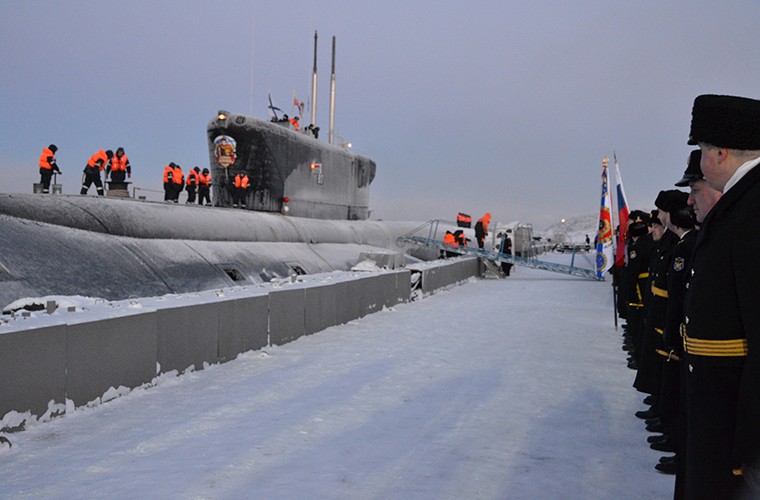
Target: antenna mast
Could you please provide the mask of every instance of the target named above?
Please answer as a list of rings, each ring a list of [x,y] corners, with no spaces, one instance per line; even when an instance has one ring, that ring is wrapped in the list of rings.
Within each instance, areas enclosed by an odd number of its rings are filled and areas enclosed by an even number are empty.
[[[332,67],[331,72],[330,95],[330,105],[329,128],[329,143],[334,145],[334,125],[335,103],[335,64],[336,42],[336,37],[332,36]]]
[[[312,98],[311,121],[311,125],[316,126],[317,93],[317,41],[318,37],[315,29],[314,42],[314,61],[313,65],[312,86]]]

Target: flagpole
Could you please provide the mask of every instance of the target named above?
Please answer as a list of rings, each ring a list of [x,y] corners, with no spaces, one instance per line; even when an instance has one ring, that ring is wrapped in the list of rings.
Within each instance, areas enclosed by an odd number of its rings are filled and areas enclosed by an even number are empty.
[[[619,201],[615,195],[615,199],[611,201],[612,218],[613,222],[613,227],[617,227],[619,232],[620,228],[619,208]],[[613,160],[616,167],[616,187],[619,182],[618,173],[617,169],[618,165],[616,153],[613,149]],[[613,255],[617,256],[617,237],[618,233],[616,232],[613,238]],[[617,224],[614,223],[617,213]],[[616,191],[617,194],[617,188]]]
[[[615,214],[618,214],[617,223],[613,226],[617,228],[613,238],[613,255],[614,257],[613,266],[617,266],[616,256],[617,258],[618,235],[622,229],[620,224],[619,211],[619,200],[616,195],[616,200],[611,203],[614,207],[612,216],[614,221]],[[613,269],[612,289],[614,322],[614,326],[616,333],[618,330],[618,321],[617,304],[618,296],[617,269]],[[613,150],[613,158],[616,168],[616,186],[620,182],[618,170],[618,164],[615,150]]]

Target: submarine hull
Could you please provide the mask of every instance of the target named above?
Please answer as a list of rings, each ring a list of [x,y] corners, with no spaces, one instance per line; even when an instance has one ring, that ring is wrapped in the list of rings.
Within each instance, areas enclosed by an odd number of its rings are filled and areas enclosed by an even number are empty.
[[[362,253],[404,253],[407,260],[430,260],[438,257],[436,251],[414,247],[402,248],[397,245],[397,238],[420,226],[418,222],[325,220],[290,217],[277,214],[190,205],[178,205],[127,199],[70,195],[0,195],[0,298],[0,306],[4,307],[22,298],[55,295],[81,295],[113,300],[188,292],[260,283],[297,274],[308,274],[350,270]]]

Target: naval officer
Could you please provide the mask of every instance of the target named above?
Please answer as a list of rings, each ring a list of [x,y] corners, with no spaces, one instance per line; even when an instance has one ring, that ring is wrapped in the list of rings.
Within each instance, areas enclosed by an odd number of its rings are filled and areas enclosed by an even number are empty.
[[[700,95],[693,104],[689,145],[698,145],[702,153],[701,167],[706,183],[723,194],[704,220],[696,241],[682,333],[687,359],[687,431],[685,493],[687,498],[760,498],[760,334],[760,232],[756,221],[760,210],[760,107],[760,101],[741,97],[717,95]]]

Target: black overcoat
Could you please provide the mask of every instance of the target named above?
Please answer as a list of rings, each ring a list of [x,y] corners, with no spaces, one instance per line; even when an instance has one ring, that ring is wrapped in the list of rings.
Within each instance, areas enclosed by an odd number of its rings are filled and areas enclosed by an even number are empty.
[[[687,378],[688,401],[687,494],[708,496],[713,493],[726,496],[726,490],[732,483],[731,467],[757,461],[760,455],[760,223],[760,167],[755,167],[723,195],[707,216],[697,238],[686,301],[685,330],[688,340],[734,341],[723,345],[731,346],[731,354],[737,354],[736,345],[746,340],[746,355],[707,355],[689,352]]]

